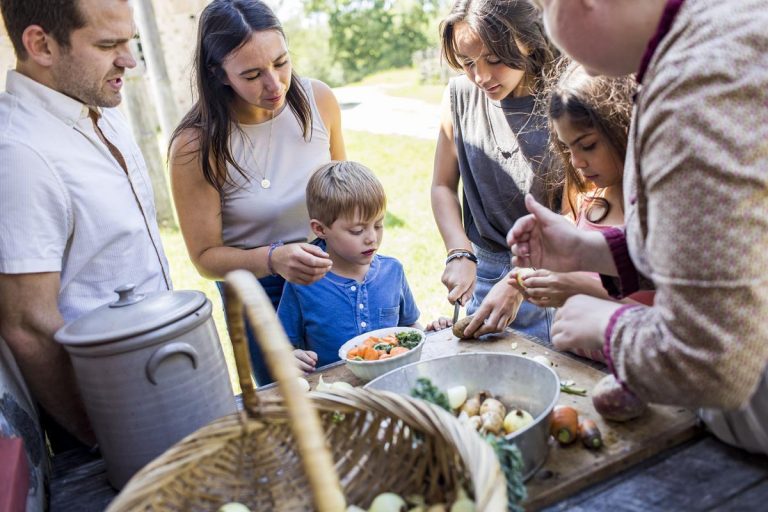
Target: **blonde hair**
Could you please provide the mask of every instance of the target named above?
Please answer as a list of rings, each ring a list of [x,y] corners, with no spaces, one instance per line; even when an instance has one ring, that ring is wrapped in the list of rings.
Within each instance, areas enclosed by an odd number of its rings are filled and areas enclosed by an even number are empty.
[[[316,219],[327,226],[332,225],[338,218],[353,218],[356,214],[366,221],[372,220],[384,213],[386,209],[386,196],[383,186],[370,169],[359,163],[351,161],[333,161],[318,169],[309,180],[306,190],[306,198],[309,215],[311,219]]]

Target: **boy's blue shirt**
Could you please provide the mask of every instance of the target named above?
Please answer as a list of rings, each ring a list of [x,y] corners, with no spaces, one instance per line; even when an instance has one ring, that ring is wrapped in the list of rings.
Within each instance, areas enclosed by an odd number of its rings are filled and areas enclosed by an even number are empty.
[[[408,326],[417,322],[420,315],[407,282],[402,265],[397,259],[376,254],[373,259],[371,265],[362,283],[329,272],[324,278],[310,285],[301,285],[286,283],[278,309],[278,315],[291,342],[298,348],[315,351],[318,355],[317,368],[338,361],[338,349],[343,343],[360,334],[385,327]]]

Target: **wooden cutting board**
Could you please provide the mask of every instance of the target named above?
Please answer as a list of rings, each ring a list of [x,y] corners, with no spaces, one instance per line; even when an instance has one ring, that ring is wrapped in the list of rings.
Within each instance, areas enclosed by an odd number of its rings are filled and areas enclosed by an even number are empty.
[[[544,464],[527,483],[528,498],[525,504],[527,510],[536,510],[556,502],[666,449],[700,434],[695,415],[685,408],[653,405],[643,417],[624,423],[606,421],[594,410],[590,396],[592,388],[606,373],[588,365],[585,360],[556,352],[513,332],[486,337],[481,341],[459,341],[448,329],[429,335],[422,353],[422,360],[453,354],[471,352],[504,352],[530,357],[542,354],[549,359],[561,380],[573,380],[575,385],[588,389],[588,397],[560,393],[559,404],[575,407],[582,416],[593,419],[601,430],[605,446],[599,451],[588,450],[577,442],[564,448],[550,438],[550,451]],[[313,390],[321,374],[326,382],[344,381],[357,386],[365,384],[351,373],[342,362],[326,367],[308,378]]]

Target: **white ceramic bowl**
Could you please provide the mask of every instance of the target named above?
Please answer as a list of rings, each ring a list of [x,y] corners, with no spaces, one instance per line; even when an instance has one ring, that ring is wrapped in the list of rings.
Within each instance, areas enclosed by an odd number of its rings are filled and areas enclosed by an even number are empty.
[[[398,326],[400,327],[390,327],[367,332],[350,339],[341,346],[338,353],[340,359],[344,361],[352,373],[362,380],[368,381],[380,376],[392,370],[407,364],[419,361],[426,336],[423,331],[415,328]],[[409,332],[412,331],[421,334],[421,340],[417,346],[405,353],[380,361],[362,361],[346,360],[347,352],[353,348],[361,344],[368,338],[373,336],[377,337],[381,337],[402,332]]]

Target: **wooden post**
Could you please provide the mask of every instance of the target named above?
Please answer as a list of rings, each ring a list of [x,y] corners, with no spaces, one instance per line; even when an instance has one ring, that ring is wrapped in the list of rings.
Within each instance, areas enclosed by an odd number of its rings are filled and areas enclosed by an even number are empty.
[[[152,0],[134,0],[135,12],[135,19],[138,27],[144,59],[146,63],[149,80],[157,109],[162,135],[162,145],[166,147],[172,133],[179,121],[178,111],[169,78],[154,8]]]
[[[168,189],[168,183],[164,161],[165,152],[161,147],[158,139],[157,128],[158,124],[155,107],[148,95],[144,71],[137,45],[134,40],[133,50],[138,62],[137,67],[133,69],[127,69],[124,78],[125,84],[124,91],[128,116],[131,123],[133,133],[144,157],[152,185],[157,213],[157,221],[161,227],[177,227]]]

